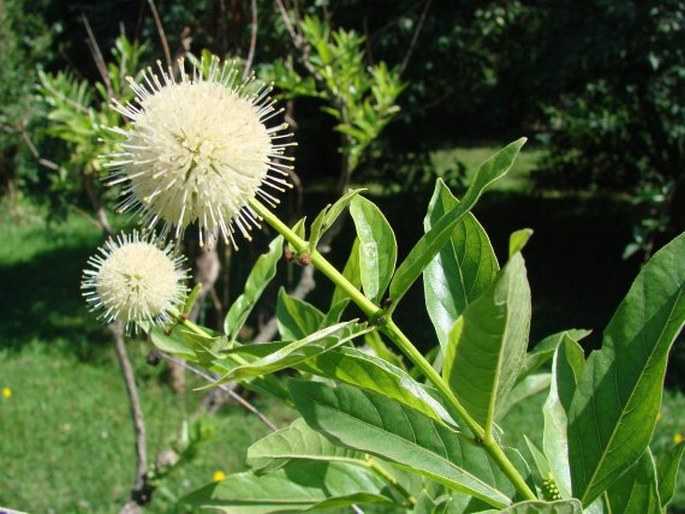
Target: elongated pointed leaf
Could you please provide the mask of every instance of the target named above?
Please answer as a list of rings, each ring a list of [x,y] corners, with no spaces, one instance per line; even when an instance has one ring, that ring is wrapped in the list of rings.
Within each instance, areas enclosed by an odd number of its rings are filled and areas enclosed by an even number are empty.
[[[335,445],[320,433],[309,427],[302,418],[298,418],[287,427],[271,434],[258,441],[248,448],[246,463],[254,472],[262,472],[275,469],[282,466],[290,460],[297,459],[348,462],[357,461],[364,464],[364,453],[359,452]]]
[[[423,277],[426,307],[437,334],[438,340],[444,352],[447,344],[448,334],[455,321],[463,312],[467,305],[481,295],[490,285],[499,269],[499,265],[486,232],[471,213],[466,213],[453,229],[447,244],[442,248],[424,270]],[[424,229],[428,231],[448,212],[455,208],[459,203],[441,179],[438,179],[424,222]]]
[[[671,502],[674,496],[676,487],[678,473],[685,448],[685,444],[681,443],[659,460],[657,469],[658,473],[659,495],[662,509],[666,509]]]
[[[526,139],[522,138],[505,147],[479,167],[462,201],[454,208],[441,217],[432,227],[417,243],[412,249],[407,257],[398,267],[390,286],[391,307],[396,306],[422,272],[449,240],[454,228],[461,220],[465,214],[471,210],[484,190],[508,172]]]
[[[658,492],[657,475],[655,464],[651,451],[647,449],[638,461],[627,470],[621,476],[608,490],[604,499],[610,514],[631,514],[635,513],[646,514],[660,514],[662,510]]]
[[[521,253],[516,253],[499,273],[494,283],[476,300],[470,304],[455,323],[450,333],[443,374],[452,390],[471,416],[483,426],[487,434],[491,432],[496,412],[515,382],[522,365],[527,346],[531,312],[531,301],[525,266]]]
[[[418,411],[438,422],[445,424],[456,430],[457,424],[445,409],[428,391],[426,387],[415,380],[405,371],[377,357],[365,353],[355,348],[344,347],[317,356],[303,363],[299,368],[311,373],[338,381],[386,396]]]
[[[524,434],[524,438],[528,452],[532,458],[532,474],[537,483],[541,486],[544,480],[549,477],[551,470],[547,456]]]
[[[526,245],[533,234],[533,230],[528,228],[524,228],[517,231],[511,234],[509,244],[509,257],[513,256],[516,253],[521,252]]]
[[[367,328],[357,324],[354,320],[337,324],[320,330],[300,340],[295,341],[272,353],[249,363],[234,367],[220,379],[207,387],[212,387],[233,380],[240,380],[275,372],[288,367],[292,367],[306,360],[343,344],[362,334]]]
[[[287,464],[282,468],[265,474],[258,475],[252,472],[245,472],[230,475],[224,479],[204,487],[190,494],[180,501],[198,507],[209,507],[231,514],[259,514],[289,512],[302,512],[318,507],[344,507],[356,504],[393,503],[392,498],[387,495],[385,483],[379,478],[361,467],[352,464],[339,462],[301,461],[294,461]]]
[[[571,496],[571,480],[568,453],[567,415],[584,363],[584,354],[580,345],[565,333],[555,352],[552,365],[552,383],[543,410],[544,425],[543,434],[543,447],[548,459],[553,476],[562,497],[567,498]]]
[[[333,388],[322,383],[291,380],[289,386],[297,408],[308,423],[338,444],[384,458],[410,470],[422,474],[450,487],[482,499],[498,509],[510,504],[511,485],[491,463],[483,450],[470,443],[465,437],[450,430],[420,413],[382,395],[345,385]]]
[[[660,405],[668,352],[685,319],[685,234],[681,234],[658,252],[643,268],[605,330],[602,349],[591,354],[584,369],[570,408],[568,432],[571,469],[574,496],[582,499],[583,505],[588,505],[613,483],[623,470],[639,459],[650,441]]]
[[[243,326],[256,303],[266,287],[275,276],[277,265],[282,255],[283,240],[282,236],[278,236],[273,240],[269,246],[269,250],[258,258],[246,281],[243,293],[239,296],[229,309],[224,322],[224,331],[230,340],[234,340]]]
[[[395,267],[397,256],[397,245],[394,233],[388,222],[377,206],[370,201],[360,196],[356,196],[351,200],[350,211],[355,224],[359,241],[359,264],[362,287],[366,296],[374,303],[379,304],[391,280]]]
[[[283,340],[298,340],[306,337],[310,334],[316,331],[321,327],[326,316],[318,309],[306,301],[296,298],[287,294],[284,288],[279,288],[276,310],[276,315],[279,332]]]
[[[333,204],[327,205],[317,216],[312,223],[310,233],[309,244],[310,252],[315,250],[321,237],[335,222],[356,195],[363,190],[358,189],[349,191],[341,197]]]
[[[515,504],[506,509],[500,511],[500,514],[583,514],[582,504],[577,499],[569,499],[550,502],[541,501],[537,500],[533,501],[526,501]]]

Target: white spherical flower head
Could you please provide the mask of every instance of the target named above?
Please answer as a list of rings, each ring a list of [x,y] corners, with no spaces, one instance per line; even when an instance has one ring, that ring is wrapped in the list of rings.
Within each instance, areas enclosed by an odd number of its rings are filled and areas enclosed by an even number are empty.
[[[83,271],[82,290],[90,309],[95,312],[99,312],[101,318],[109,322],[119,321],[129,329],[132,325],[145,322],[155,325],[169,322],[183,304],[187,290],[182,281],[188,278],[188,271],[183,268],[184,258],[176,254],[171,245],[161,247],[154,236],[140,235],[135,231],[132,235],[121,235],[116,239],[109,239],[88,262],[89,267]]]
[[[282,191],[290,185],[286,179],[290,166],[281,162],[292,160],[283,153],[292,143],[276,143],[281,139],[290,137],[284,124],[268,128],[266,122],[280,113],[269,96],[271,87],[258,87],[252,78],[243,82],[234,63],[223,63],[214,57],[203,61],[193,68],[192,77],[186,74],[183,61],[179,61],[180,77],[177,81],[171,73],[161,70],[158,75],[148,68],[140,83],[130,82],[137,99],[126,106],[115,104],[117,110],[133,121],[127,129],[111,129],[125,137],[122,151],[105,156],[109,165],[118,171],[111,183],[127,182],[120,210],[139,209],[147,229],[163,222],[163,234],[174,226],[176,238],[181,237],[185,228],[192,223],[198,223],[201,244],[218,228],[226,240],[235,244],[234,233],[237,228],[248,240],[250,227],[258,225],[258,217],[248,203],[257,196],[273,205],[278,202],[263,186]]]

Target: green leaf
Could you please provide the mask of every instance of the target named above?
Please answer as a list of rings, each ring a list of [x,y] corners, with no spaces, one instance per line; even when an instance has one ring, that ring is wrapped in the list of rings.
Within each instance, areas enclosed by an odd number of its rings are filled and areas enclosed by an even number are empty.
[[[386,219],[377,206],[370,201],[360,196],[356,196],[351,200],[350,212],[355,224],[359,241],[359,261],[362,286],[365,294],[372,302],[379,304],[390,282],[395,267],[397,256],[397,245],[394,233]]]
[[[550,502],[542,501],[538,500],[521,502],[501,511],[500,514],[583,514],[582,504],[576,499],[570,499],[568,500],[561,500]]]
[[[524,434],[524,439],[529,453],[532,458],[532,461],[534,465],[532,469],[535,480],[538,484],[538,486],[542,485],[543,480],[547,478],[551,472],[549,462],[545,454]]]
[[[591,332],[590,330],[576,329],[569,329],[551,335],[544,338],[529,351],[525,357],[523,366],[519,374],[518,381],[523,380],[525,377],[534,372],[554,356],[558,346],[564,339],[567,336],[577,342],[588,336]]]
[[[272,353],[249,363],[234,367],[221,378],[207,387],[212,387],[233,380],[241,380],[275,372],[288,367],[293,367],[302,362],[319,354],[326,352],[359,336],[369,329],[359,325],[353,320],[330,326],[311,334],[303,339],[295,341]]]
[[[230,340],[235,340],[240,330],[243,326],[257,301],[266,287],[276,274],[277,265],[282,255],[283,240],[282,236],[278,236],[273,240],[269,246],[269,250],[258,258],[246,281],[243,293],[239,296],[229,309],[224,322],[224,330]]]
[[[663,382],[669,350],[685,319],[685,297],[683,293],[685,278],[685,232],[660,250],[643,268],[605,330],[602,349],[592,353],[585,366],[570,408],[568,425],[569,449],[574,497],[581,498],[584,505],[588,505],[612,484],[623,470],[639,459],[651,439],[661,401]]]
[[[516,252],[521,252],[533,234],[533,230],[528,228],[524,228],[517,231],[511,234],[509,242],[509,257],[513,256]]]
[[[289,512],[301,512],[316,508],[331,507],[344,507],[356,504],[390,504],[395,502],[386,495],[386,485],[381,479],[364,469],[350,463],[299,460],[287,463],[284,467],[269,473],[258,475],[252,472],[237,473],[195,491],[180,501],[198,507],[207,507],[233,514],[259,514]]]
[[[349,191],[341,197],[333,204],[328,204],[317,216],[312,223],[310,231],[309,246],[310,253],[316,249],[320,239],[323,235],[335,222],[352,200],[362,189],[356,189]]]
[[[291,230],[301,239],[306,240],[306,216],[299,220],[295,223]]]
[[[517,252],[502,269],[491,286],[478,299],[471,303],[457,320],[449,334],[449,340],[443,373],[452,390],[470,415],[483,426],[487,434],[491,433],[497,409],[504,403],[505,396],[513,386],[521,368],[526,352],[531,313],[531,299],[523,257]]]
[[[685,444],[680,443],[658,461],[658,474],[659,494],[662,509],[666,509],[672,500],[675,493],[678,473],[683,454],[683,450],[685,450]]]
[[[562,497],[567,498],[571,496],[571,480],[568,454],[567,413],[571,405],[571,401],[584,365],[584,352],[578,343],[565,333],[555,352],[552,365],[552,382],[549,393],[544,405],[543,412],[544,425],[543,432],[543,447],[548,459],[553,476]]]
[[[523,380],[517,382],[505,397],[502,403],[497,410],[497,419],[501,420],[515,407],[529,398],[545,390],[550,386],[551,376],[549,373],[536,373],[528,376]]]
[[[661,514],[662,510],[658,490],[656,466],[651,452],[648,448],[639,459],[613,483],[607,491],[604,500],[607,510],[612,514],[631,514],[635,513],[646,514]]]
[[[149,332],[153,344],[160,350],[167,353],[181,357],[188,360],[195,360],[195,353],[191,347],[179,336],[174,331],[170,334],[165,333],[164,329],[156,327]]]
[[[453,229],[461,220],[465,214],[471,210],[482,193],[486,189],[508,172],[527,138],[522,138],[505,147],[479,167],[462,201],[454,208],[441,217],[432,227],[417,243],[412,249],[407,257],[398,268],[390,286],[391,309],[396,306],[422,272],[451,237]]]
[[[286,293],[285,289],[281,287],[278,294],[276,310],[276,315],[279,332],[283,340],[298,340],[306,337],[319,329],[326,318],[325,314],[309,303],[291,296]]]
[[[399,402],[420,412],[433,420],[457,429],[456,423],[441,404],[430,395],[427,388],[409,376],[407,372],[378,357],[365,353],[355,348],[344,347],[320,355],[305,362],[300,368],[311,373],[328,378],[377,393]]]
[[[248,448],[246,462],[249,467],[256,472],[270,471],[282,466],[290,460],[296,459],[346,462],[359,461],[363,464],[365,454],[335,445],[320,433],[309,427],[302,418],[298,418],[287,427],[270,434],[258,441]]]
[[[415,410],[372,392],[341,384],[334,388],[322,383],[307,381],[290,380],[289,387],[297,408],[308,423],[338,444],[381,457],[409,470],[419,473],[457,490],[477,497],[500,509],[510,503],[511,485],[482,449],[472,444],[469,439],[452,431]]]
[[[186,299],[183,309],[183,313],[190,313],[198,298],[202,290],[202,283],[200,282],[195,285]]]
[[[348,259],[343,270],[343,275],[354,287],[361,288],[361,280],[359,260],[359,239],[357,236],[353,243],[351,251]],[[336,287],[331,298],[331,306],[333,306],[344,300],[349,303],[350,300],[344,290],[337,286]]]
[[[492,282],[499,269],[499,265],[486,232],[471,213],[467,213],[454,227],[447,243],[428,264],[423,273],[423,277],[426,307],[436,332],[441,348],[445,351],[447,344],[447,335],[457,318],[461,315],[468,304],[482,294]],[[427,232],[448,212],[455,208],[459,203],[441,179],[438,179],[424,222],[424,228]]]

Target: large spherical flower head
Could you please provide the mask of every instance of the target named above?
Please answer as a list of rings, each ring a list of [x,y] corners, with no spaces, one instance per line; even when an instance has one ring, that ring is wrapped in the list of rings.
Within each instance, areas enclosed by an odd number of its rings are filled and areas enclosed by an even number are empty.
[[[162,222],[164,234],[173,226],[178,239],[189,224],[198,222],[201,243],[218,228],[235,247],[234,233],[237,228],[249,240],[249,228],[258,225],[257,216],[247,203],[257,196],[273,206],[278,200],[265,190],[265,186],[281,191],[290,186],[286,179],[290,166],[281,162],[293,159],[284,155],[285,149],[295,143],[276,143],[290,135],[285,124],[268,127],[267,122],[280,113],[268,96],[272,88],[258,86],[252,78],[243,81],[235,64],[222,63],[214,57],[194,65],[191,77],[186,73],[183,61],[179,61],[180,79],[175,79],[171,73],[160,69],[158,75],[148,68],[139,84],[129,81],[137,98],[126,106],[115,104],[115,108],[132,121],[127,129],[111,129],[124,136],[123,150],[106,156],[109,165],[117,170],[111,184],[125,182],[124,199],[120,206],[122,210],[137,209],[143,214],[143,222],[148,229]]]
[[[161,246],[160,241],[151,235],[140,235],[136,231],[129,235],[123,235],[108,240],[88,262],[89,267],[84,270],[81,288],[91,311],[99,312],[99,317],[109,322],[119,321],[129,329],[142,323],[157,324],[164,324],[170,321],[183,304],[187,291],[183,281],[188,278],[188,272],[183,266],[185,259],[176,253],[171,245]]]

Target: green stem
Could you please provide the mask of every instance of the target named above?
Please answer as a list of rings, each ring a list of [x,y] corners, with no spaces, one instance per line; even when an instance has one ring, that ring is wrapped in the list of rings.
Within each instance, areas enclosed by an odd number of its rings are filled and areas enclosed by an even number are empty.
[[[463,420],[474,435],[474,439],[487,451],[525,499],[537,499],[534,493],[494,439],[486,433],[483,427],[471,417],[440,375],[411,342],[385,311],[373,303],[317,251],[313,250],[310,254],[312,264],[348,295],[352,300],[371,320],[379,323],[380,330],[388,336],[402,352],[435,386],[442,394],[453,411]],[[257,200],[251,200],[250,205],[259,216],[283,236],[298,253],[310,253],[309,244],[297,235],[274,214]]]

